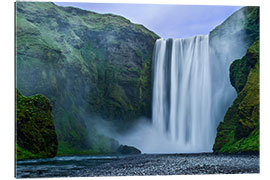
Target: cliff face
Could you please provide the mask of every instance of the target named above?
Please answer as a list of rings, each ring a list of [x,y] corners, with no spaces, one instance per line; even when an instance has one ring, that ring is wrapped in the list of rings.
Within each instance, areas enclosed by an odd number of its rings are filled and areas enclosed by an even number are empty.
[[[211,48],[211,60],[214,61],[216,71],[212,77],[212,81],[214,81],[216,86],[212,87],[216,92],[226,86],[227,91],[220,92],[225,97],[223,102],[219,103],[222,107],[218,106],[214,99],[212,108],[220,109],[224,109],[224,112],[217,114],[213,114],[217,120],[217,122],[222,122],[218,125],[217,134],[213,148],[214,152],[226,152],[249,151],[254,151],[258,150],[258,138],[259,134],[258,121],[259,87],[258,83],[259,79],[259,72],[256,68],[256,64],[259,60],[259,43],[253,43],[259,40],[259,7],[243,7],[228,18],[221,24],[211,31],[209,36],[210,40],[209,41]],[[222,69],[218,67],[225,67],[226,72],[222,72]],[[235,89],[229,88],[232,85]],[[224,77],[224,74],[228,74],[228,76]],[[249,96],[253,93],[253,97]],[[227,73],[230,69],[230,74]],[[234,100],[233,104],[230,103]]]
[[[155,40],[159,37],[141,25],[135,24],[122,17],[110,14],[103,15],[70,7],[58,7],[52,3],[36,2],[17,2],[16,25],[16,55],[17,77],[17,87],[23,94],[30,96],[38,93],[43,94],[50,99],[54,107],[52,111],[55,118],[55,125],[59,143],[58,154],[76,154],[89,152],[98,154],[102,148],[109,152],[115,141],[97,133],[94,125],[98,122],[92,117],[103,117],[110,125],[118,127],[117,131],[122,131],[130,127],[134,120],[140,116],[151,116],[152,91],[151,78],[151,58]],[[97,138],[102,140],[98,143]]]
[[[54,121],[51,111],[52,107],[48,99],[42,95],[37,95],[29,97],[22,96],[18,90],[16,96],[17,101],[16,106],[16,151],[16,159],[35,158],[41,158],[54,157],[57,152],[57,144],[58,146],[57,138],[55,130]]]
[[[245,54],[247,50],[255,41],[259,40],[259,7],[246,6],[240,9],[234,13],[221,24],[215,28],[210,32],[209,39],[210,45],[214,54],[215,54],[217,58],[229,59],[234,60],[239,57],[240,59]]]
[[[247,51],[245,56],[241,59],[235,60],[231,66],[230,69],[230,79],[232,86],[234,86],[238,94],[239,93],[240,93],[246,85],[250,71],[255,68],[256,63],[258,63],[259,59],[259,41],[256,41]]]
[[[103,118],[110,127],[117,127],[116,131],[121,132],[129,129],[138,117],[142,116],[151,117],[152,97],[152,84],[151,69],[154,44],[158,36],[140,25],[134,24],[122,17],[110,14],[100,14],[71,7],[59,7],[52,3],[36,2],[16,2],[16,49],[17,87],[24,95],[29,96],[37,94],[43,94],[49,99],[53,106],[52,112],[58,140],[58,155],[101,153],[109,153],[116,152],[119,145],[115,140],[108,137],[98,131],[97,126]],[[227,112],[223,123],[219,125],[214,151],[225,151],[222,144],[232,145],[238,142],[239,147],[243,147],[247,143],[258,136],[258,124],[256,119],[257,105],[252,105],[253,109],[242,106],[240,102],[256,104],[256,99],[250,100],[247,94],[251,91],[248,85],[254,83],[255,78],[258,54],[254,53],[256,50],[255,45],[248,52],[244,59],[235,61],[231,67],[231,82],[239,94],[234,104]],[[230,67],[230,63],[224,64],[222,60],[231,59],[230,62],[243,56],[252,43],[259,39],[259,7],[245,7],[235,13],[209,34],[212,53],[214,59],[218,58],[220,63],[215,65]],[[249,118],[242,112],[238,112],[239,108],[252,113]],[[220,88],[224,81],[220,81],[213,76],[213,81],[218,81],[216,88]],[[239,113],[239,117],[232,117],[233,121],[228,120],[230,115],[237,116],[233,113]],[[221,74],[217,67],[216,75]],[[252,118],[252,122],[246,120]],[[246,138],[253,133],[252,137]],[[234,137],[233,141],[229,140]]]
[[[234,61],[231,66],[230,71],[230,78],[233,86],[234,86],[238,93],[237,97],[234,102],[232,106],[228,110],[224,118],[224,122],[221,122],[218,127],[218,131],[214,146],[213,147],[214,152],[227,152],[231,153],[238,152],[255,151],[259,151],[259,41],[256,41],[248,50],[245,56],[241,59]]]

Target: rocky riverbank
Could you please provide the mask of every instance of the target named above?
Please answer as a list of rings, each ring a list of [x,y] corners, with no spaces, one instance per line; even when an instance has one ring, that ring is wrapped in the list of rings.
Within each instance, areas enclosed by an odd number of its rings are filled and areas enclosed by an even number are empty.
[[[16,178],[29,178],[52,177],[82,177],[105,176],[127,176],[174,175],[203,174],[231,174],[254,173],[260,173],[259,160],[259,154],[223,154],[201,153],[199,154],[148,154],[126,155],[82,156],[71,156],[42,159],[18,161],[16,165]]]
[[[143,155],[124,158],[118,160],[111,163],[103,164],[97,167],[87,168],[83,170],[73,173],[72,176],[79,176],[83,177],[90,176],[130,176],[153,175],[174,175],[197,174],[226,174],[259,173],[259,155],[242,155],[244,154],[237,155],[215,154],[181,154],[159,155]]]

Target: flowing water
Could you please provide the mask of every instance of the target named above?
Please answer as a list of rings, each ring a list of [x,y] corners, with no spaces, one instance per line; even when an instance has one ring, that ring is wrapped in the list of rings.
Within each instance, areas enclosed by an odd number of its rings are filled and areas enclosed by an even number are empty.
[[[162,137],[176,146],[175,152],[211,152],[215,137],[217,125],[222,119],[227,109],[231,104],[236,94],[230,83],[228,76],[229,74],[229,65],[232,60],[223,61],[223,60],[212,57],[208,35],[202,35],[184,39],[160,39],[156,41],[153,60],[154,79],[153,90],[153,110],[152,114],[153,122],[153,128],[156,129]]]
[[[112,162],[123,158],[130,157],[127,155],[100,155],[96,156],[70,156],[58,157],[43,159],[37,159],[17,161],[16,164],[16,177],[18,178],[41,177],[66,177],[72,175],[72,173],[85,169],[98,166],[99,165]]]

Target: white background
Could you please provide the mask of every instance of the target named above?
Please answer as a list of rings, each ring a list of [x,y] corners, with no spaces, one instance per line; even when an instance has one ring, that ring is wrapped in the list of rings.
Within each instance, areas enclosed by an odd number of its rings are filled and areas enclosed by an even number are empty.
[[[101,2],[136,3],[174,4],[219,5],[260,6],[260,54],[261,52],[260,61],[260,102],[261,106],[260,111],[260,119],[261,123],[260,128],[261,145],[260,160],[260,174],[230,175],[192,175],[170,176],[146,176],[128,177],[129,179],[176,179],[200,179],[204,180],[221,179],[263,179],[270,178],[269,151],[270,138],[269,134],[270,130],[270,122],[269,115],[270,109],[269,98],[270,88],[269,90],[270,76],[270,60],[269,56],[270,52],[270,40],[269,36],[270,32],[269,26],[270,18],[270,8],[268,0],[80,0],[79,2]],[[0,19],[1,17],[0,25],[1,35],[0,48],[1,52],[0,65],[0,87],[1,91],[0,96],[0,148],[1,152],[0,153],[0,175],[1,179],[14,179],[14,121],[14,103],[15,105],[14,96],[14,49],[15,45],[14,40],[14,0],[0,0]],[[102,177],[100,178],[80,178],[83,179],[100,179],[98,180],[108,179],[107,177]],[[126,179],[127,177],[110,177],[109,179]],[[63,2],[73,2],[69,0],[59,0]],[[56,179],[64,179],[62,178],[53,178]],[[75,180],[79,178],[71,178]],[[45,180],[49,178],[42,178]]]

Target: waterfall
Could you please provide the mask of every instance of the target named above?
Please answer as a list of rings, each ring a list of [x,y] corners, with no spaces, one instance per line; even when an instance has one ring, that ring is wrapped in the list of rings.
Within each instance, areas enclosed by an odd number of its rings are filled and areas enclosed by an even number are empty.
[[[159,39],[156,41],[153,58],[154,83],[153,86],[153,103],[152,116],[153,128],[170,143],[176,145],[174,151],[181,152],[211,152],[215,138],[217,125],[221,121],[227,109],[235,96],[235,93],[229,82],[228,75],[228,69],[230,62],[223,66],[223,71],[217,71],[211,63],[222,63],[218,67],[224,63],[210,57],[209,39],[207,35],[201,35],[190,38],[182,39]],[[223,82],[228,82],[222,87],[217,88],[212,80],[212,76],[216,76]],[[223,107],[222,111],[212,105]],[[221,103],[216,105],[216,102]],[[218,119],[216,117],[222,117]]]
[[[218,125],[222,121],[227,110],[232,104],[237,95],[235,90],[230,83],[229,72],[230,65],[232,61],[243,56],[243,52],[239,52],[239,49],[233,48],[235,43],[234,41],[224,39],[220,39],[213,41],[213,39],[209,40],[209,35],[200,35],[195,37],[180,39],[158,39],[155,44],[152,61],[153,81],[152,124],[146,119],[138,119],[138,124],[124,137],[120,136],[116,138],[123,144],[129,144],[138,148],[145,153],[188,153],[211,152],[215,139]],[[237,46],[242,47],[242,42],[238,42]]]

